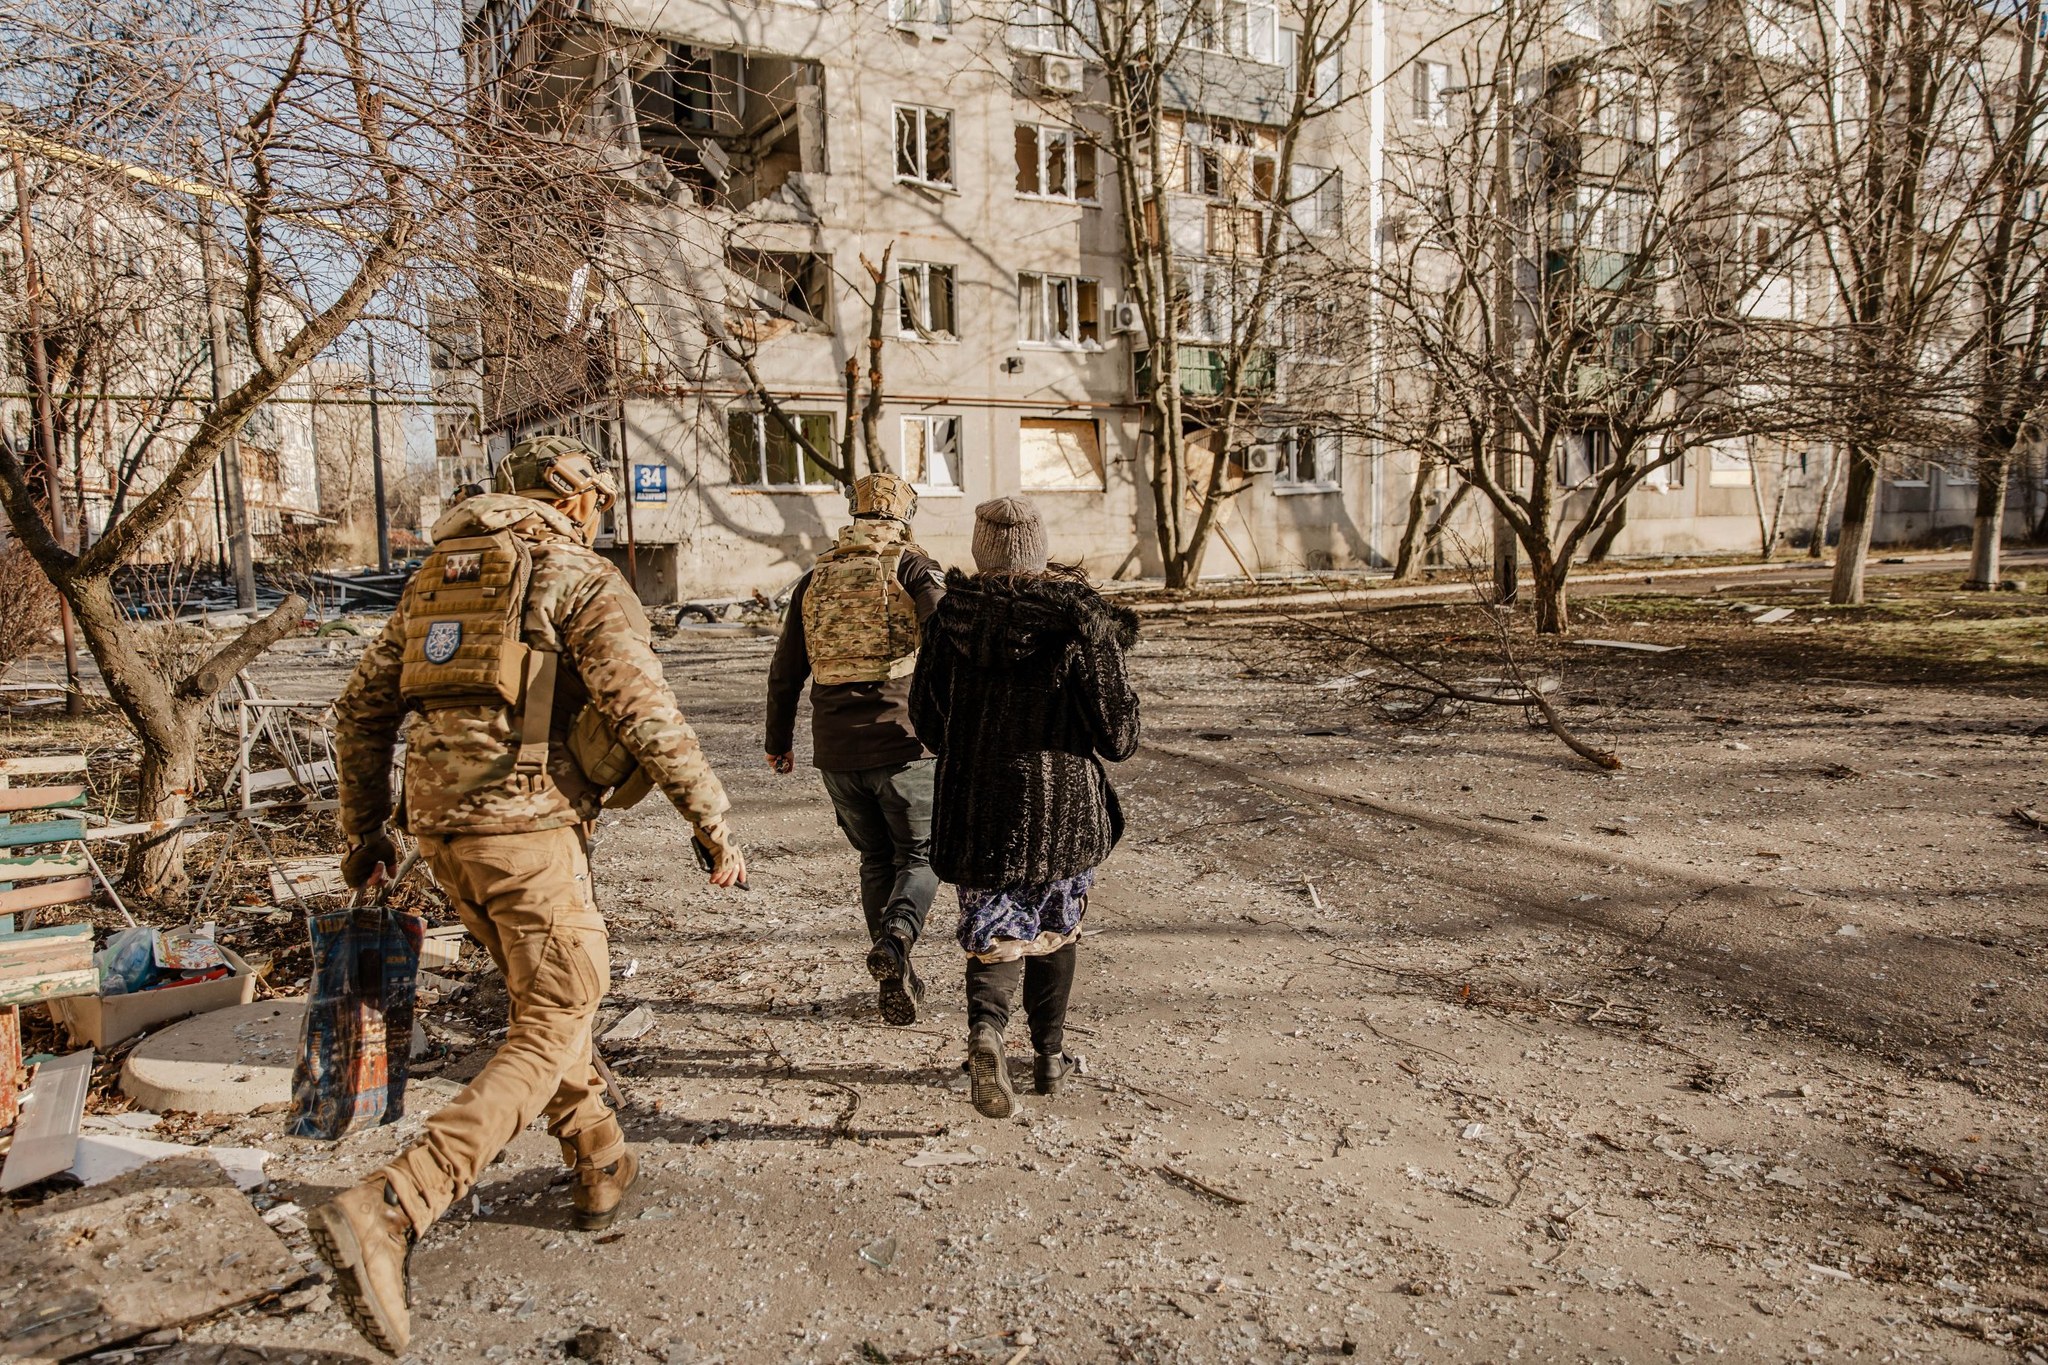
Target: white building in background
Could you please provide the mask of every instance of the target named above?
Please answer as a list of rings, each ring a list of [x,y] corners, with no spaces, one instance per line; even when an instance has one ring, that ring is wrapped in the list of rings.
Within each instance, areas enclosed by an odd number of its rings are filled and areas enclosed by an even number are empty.
[[[101,181],[59,174],[32,206],[37,255],[50,305],[44,322],[59,349],[54,371],[66,512],[88,541],[103,531],[118,503],[124,510],[153,489],[212,401],[211,350],[199,245],[183,225],[155,210],[146,199]],[[240,436],[240,458],[245,504],[258,559],[295,531],[322,525],[309,384],[301,377],[255,411]],[[215,469],[151,543],[156,558],[206,565],[221,557],[225,519]],[[32,448],[36,420],[23,348],[10,345],[0,357],[0,419],[16,449]],[[12,230],[0,242],[0,329],[12,337],[26,334],[20,239]],[[15,208],[13,179],[0,176],[0,198],[10,222]]]
[[[622,177],[681,249],[657,271],[605,284],[577,271],[536,315],[481,319],[458,345],[437,346],[436,382],[473,410],[491,459],[528,434],[573,432],[614,459],[629,495],[609,526],[609,543],[630,547],[642,595],[660,601],[781,588],[807,567],[847,516],[844,496],[764,412],[738,367],[708,347],[686,299],[732,300],[766,386],[815,442],[836,443],[846,419],[840,378],[850,355],[864,358],[870,263],[891,251],[882,438],[890,463],[923,490],[917,538],[943,561],[966,563],[973,505],[988,496],[1023,491],[1044,510],[1056,555],[1106,577],[1159,573],[1141,436],[1145,358],[1124,305],[1124,234],[1086,93],[1101,76],[1066,42],[1049,0],[971,11],[963,0],[585,0],[580,5],[492,0],[467,11],[474,73],[487,84],[586,108],[585,130],[622,150]],[[1228,577],[1389,564],[1405,525],[1418,466],[1411,452],[1373,449],[1313,407],[1288,413],[1285,401],[1317,361],[1312,316],[1275,358],[1282,404],[1209,546],[1204,572]],[[1299,162],[1331,187],[1301,226],[1367,258],[1399,227],[1385,219],[1390,160],[1447,116],[1458,55],[1446,12],[1373,0],[1342,54],[1311,76],[1319,88],[1359,94],[1308,125]],[[1214,5],[1207,69],[1176,102],[1192,158],[1175,175],[1171,231],[1189,262],[1190,315],[1202,316],[1207,281],[1226,276],[1248,211],[1226,166],[1255,177],[1274,140],[1268,96],[1300,80],[1285,12],[1258,2]],[[1754,549],[1758,507],[1754,452],[1698,450],[1632,495],[1615,554]],[[1825,451],[1771,451],[1795,533],[1820,489]],[[1561,46],[1597,47],[1616,20],[1614,5],[1570,5]],[[452,418],[443,445],[443,493],[472,477],[476,453]],[[1191,324],[1182,350],[1183,388],[1202,383],[1202,330]],[[533,346],[540,363],[505,367],[507,337]],[[1566,461],[1566,480],[1597,467],[1601,447],[1589,438],[1578,467]],[[1471,497],[1461,530],[1483,536],[1480,499]],[[1425,487],[1429,508],[1450,493]]]

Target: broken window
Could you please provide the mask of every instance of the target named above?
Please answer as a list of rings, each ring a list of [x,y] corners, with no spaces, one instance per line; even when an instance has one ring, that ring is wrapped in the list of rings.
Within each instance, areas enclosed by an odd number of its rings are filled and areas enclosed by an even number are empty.
[[[899,325],[898,333],[901,337],[928,340],[951,340],[957,337],[955,302],[954,269],[951,265],[905,262],[897,264]]]
[[[826,467],[810,457],[777,419],[764,412],[736,408],[728,413],[728,448],[731,483],[737,487],[826,490],[837,486],[837,480]],[[788,414],[807,442],[820,452],[830,452],[834,437],[834,416],[829,413],[799,412]]]
[[[1560,486],[1570,488],[1586,483],[1611,465],[1613,457],[1610,432],[1604,428],[1591,428],[1584,430],[1565,433],[1561,440],[1560,456],[1557,461],[1557,481]]]
[[[757,56],[667,40],[661,44],[662,60],[635,80],[633,91],[640,145],[658,154],[671,174],[689,188],[697,204],[741,208],[782,190],[792,174],[826,171],[823,69],[818,63],[777,56]]]
[[[1325,235],[1340,232],[1342,225],[1342,179],[1340,170],[1296,165],[1291,168],[1290,198],[1296,225],[1304,234]]]
[[[1099,491],[1105,487],[1104,468],[1096,422],[1083,419],[1024,418],[1019,421],[1019,462],[1021,487],[1026,491]]]
[[[892,26],[941,30],[951,30],[951,0],[889,0],[889,20]]]
[[[1299,490],[1332,490],[1341,486],[1341,436],[1336,432],[1309,426],[1288,428],[1282,435],[1275,471],[1275,487]]]
[[[1413,116],[1419,123],[1434,127],[1445,127],[1451,122],[1448,91],[1450,83],[1450,67],[1446,62],[1422,60],[1414,65],[1414,91]]]
[[[1340,46],[1325,39],[1320,45],[1324,50],[1313,62],[1313,86],[1309,108],[1312,113],[1334,108],[1341,96],[1342,56]],[[1286,87],[1291,91],[1300,88],[1302,77],[1304,35],[1291,29],[1281,32],[1281,63],[1284,67]]]
[[[1020,195],[1096,203],[1097,197],[1097,146],[1085,135],[1075,130],[1049,125],[1018,123],[1015,131],[1016,187]]]
[[[1019,274],[1020,339],[1025,342],[1051,346],[1076,347],[1100,344],[1099,283],[1091,278],[1024,272]]]
[[[957,416],[918,415],[903,418],[903,476],[922,492],[957,492],[959,465],[959,424]]]
[[[1094,0],[1015,0],[1011,10],[1009,33],[1011,46],[1024,51],[1078,54],[1099,46],[1098,17]]]
[[[807,328],[829,330],[831,284],[830,257],[813,253],[775,252],[735,246],[727,249],[726,267],[748,287],[752,303]]]
[[[951,159],[952,117],[950,111],[925,107],[897,105],[895,109],[896,149],[894,178],[898,181],[950,188],[954,182]]]

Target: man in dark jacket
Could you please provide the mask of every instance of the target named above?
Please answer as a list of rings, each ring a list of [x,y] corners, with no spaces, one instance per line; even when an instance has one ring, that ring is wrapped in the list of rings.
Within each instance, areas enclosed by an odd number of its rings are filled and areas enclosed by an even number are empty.
[[[900,1026],[915,1022],[923,991],[911,957],[939,883],[929,864],[934,765],[909,722],[909,695],[922,627],[945,593],[940,568],[909,539],[917,494],[908,482],[891,474],[873,474],[856,481],[853,498],[854,521],[798,584],[792,596],[768,680],[766,747],[768,764],[779,774],[793,771],[795,716],[806,679],[811,678],[813,755],[843,831],[861,857],[861,900],[871,942],[867,965],[877,984],[884,1021]]]

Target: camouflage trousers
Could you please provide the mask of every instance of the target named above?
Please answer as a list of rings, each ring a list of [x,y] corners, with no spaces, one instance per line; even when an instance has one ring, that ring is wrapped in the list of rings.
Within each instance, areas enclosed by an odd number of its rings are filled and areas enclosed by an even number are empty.
[[[424,1233],[534,1117],[545,1114],[550,1133],[567,1143],[573,1141],[600,1165],[609,1165],[625,1149],[623,1134],[602,1098],[603,1084],[592,1062],[591,1025],[609,981],[608,937],[593,898],[585,840],[579,825],[538,832],[496,835],[422,835],[422,852],[470,933],[482,943],[505,977],[509,1000],[509,1030],[501,1047],[460,1095],[428,1119],[421,1138],[381,1172],[417,1233]]]

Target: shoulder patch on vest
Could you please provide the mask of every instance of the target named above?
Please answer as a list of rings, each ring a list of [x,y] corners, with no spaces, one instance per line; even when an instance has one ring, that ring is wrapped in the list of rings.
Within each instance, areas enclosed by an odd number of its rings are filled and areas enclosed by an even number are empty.
[[[437,621],[430,624],[422,646],[424,657],[431,663],[444,664],[454,657],[461,643],[463,632],[463,622],[459,621]]]

